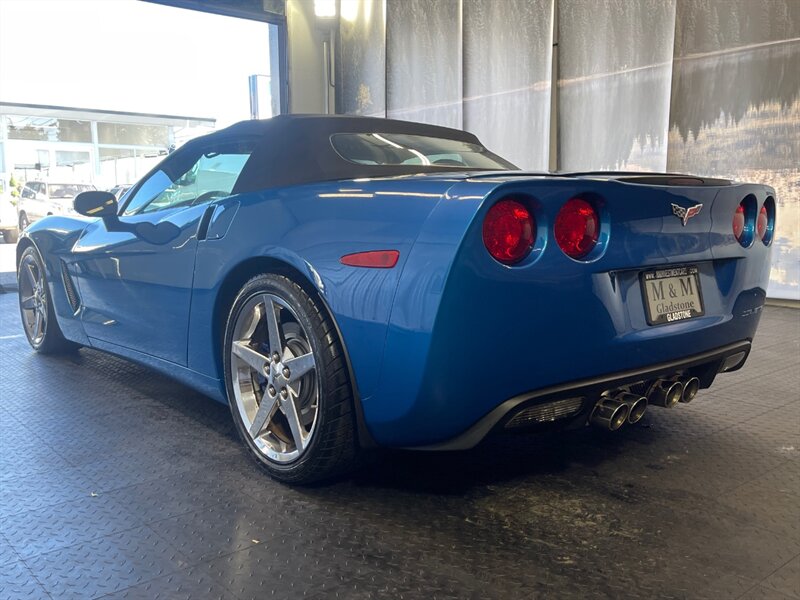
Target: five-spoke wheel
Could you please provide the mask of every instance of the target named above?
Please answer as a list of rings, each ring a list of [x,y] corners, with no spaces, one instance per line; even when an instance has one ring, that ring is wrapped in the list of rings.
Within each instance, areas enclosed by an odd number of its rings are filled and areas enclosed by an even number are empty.
[[[306,483],[332,476],[353,466],[356,453],[351,387],[340,343],[330,320],[311,296],[297,284],[284,276],[265,274],[252,279],[244,285],[231,309],[226,330],[226,381],[232,413],[239,432],[256,459],[274,476],[284,481]]]
[[[55,316],[52,300],[50,297],[44,265],[40,256],[35,247],[29,246],[23,252],[19,261],[17,271],[20,311],[26,336],[33,349],[43,353],[54,353],[72,349],[77,345],[65,340]]]
[[[283,463],[295,460],[305,451],[313,434],[319,407],[319,391],[314,357],[305,331],[288,303],[274,294],[261,294],[253,297],[246,303],[238,317],[231,346],[231,375],[237,407],[249,434],[258,448],[272,460]]]
[[[36,346],[40,344],[44,338],[48,319],[47,300],[47,295],[43,271],[33,253],[27,253],[22,259],[19,266],[19,298],[23,323],[26,334],[32,345]]]

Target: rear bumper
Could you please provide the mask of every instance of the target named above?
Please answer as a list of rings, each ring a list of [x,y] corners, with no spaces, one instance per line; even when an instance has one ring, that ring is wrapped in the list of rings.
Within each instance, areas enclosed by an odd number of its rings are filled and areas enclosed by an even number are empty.
[[[462,434],[443,442],[430,445],[410,447],[415,450],[465,450],[473,447],[494,431],[504,429],[506,424],[518,414],[533,406],[563,399],[579,397],[584,398],[580,410],[566,418],[554,422],[559,428],[568,429],[585,425],[597,400],[604,391],[624,386],[671,376],[679,373],[700,378],[701,388],[708,388],[729,359],[736,359],[725,372],[737,370],[745,363],[751,348],[751,342],[746,340],[682,359],[582,380],[525,393],[507,400],[495,408]]]

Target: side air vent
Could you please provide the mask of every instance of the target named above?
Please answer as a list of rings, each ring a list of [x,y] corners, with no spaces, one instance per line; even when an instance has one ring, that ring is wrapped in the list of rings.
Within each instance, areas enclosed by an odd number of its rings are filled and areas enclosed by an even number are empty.
[[[572,416],[580,411],[582,407],[584,399],[583,397],[576,397],[539,404],[525,408],[520,411],[504,425],[508,429],[517,428],[554,421]]]
[[[67,265],[62,259],[61,264],[61,270],[62,278],[68,300],[73,311],[73,312],[77,312],[80,307],[80,299],[79,297],[73,281],[68,271]]]

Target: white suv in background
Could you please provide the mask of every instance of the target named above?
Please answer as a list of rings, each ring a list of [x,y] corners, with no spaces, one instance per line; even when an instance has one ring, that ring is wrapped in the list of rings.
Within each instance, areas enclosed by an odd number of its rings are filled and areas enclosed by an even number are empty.
[[[38,181],[28,181],[22,190],[18,205],[18,223],[20,231],[36,220],[48,215],[68,214],[73,213],[73,202],[76,195],[82,192],[96,189],[93,185],[76,183],[53,183]]]

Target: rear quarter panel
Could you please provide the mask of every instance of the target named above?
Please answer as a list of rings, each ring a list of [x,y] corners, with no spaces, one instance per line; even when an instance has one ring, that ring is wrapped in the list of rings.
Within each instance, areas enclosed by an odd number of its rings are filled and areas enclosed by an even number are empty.
[[[303,276],[329,307],[342,333],[355,375],[357,391],[365,404],[377,388],[387,328],[398,283],[411,250],[423,224],[445,191],[454,182],[417,177],[328,183],[282,188],[237,196],[228,201],[237,205],[229,227],[220,238],[201,241],[198,246],[189,335],[189,368],[223,380],[218,351],[225,323],[214,315],[227,314],[227,307],[218,307],[217,302],[230,274],[256,257],[270,259],[289,266]],[[393,248],[400,251],[399,263],[392,269],[365,269],[341,265],[340,258],[346,253]]]

